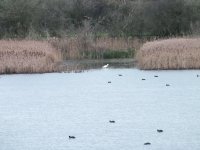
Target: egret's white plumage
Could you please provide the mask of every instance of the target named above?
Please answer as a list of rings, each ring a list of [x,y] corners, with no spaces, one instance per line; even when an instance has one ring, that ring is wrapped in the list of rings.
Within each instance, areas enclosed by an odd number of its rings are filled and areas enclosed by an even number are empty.
[[[107,64],[102,67],[103,68],[108,68],[109,64]]]

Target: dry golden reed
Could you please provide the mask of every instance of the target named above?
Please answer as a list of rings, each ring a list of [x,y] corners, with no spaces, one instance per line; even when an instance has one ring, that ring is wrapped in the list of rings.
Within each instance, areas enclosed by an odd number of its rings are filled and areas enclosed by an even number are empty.
[[[61,61],[61,55],[58,50],[54,49],[48,42],[38,41],[28,41],[24,40],[20,41],[10,40],[0,40],[0,74],[17,73],[39,73],[52,72],[57,70],[56,65],[57,62]]]
[[[86,54],[83,52],[98,52],[99,54],[110,51],[126,51],[129,49],[138,49],[141,45],[141,41],[137,39],[131,39],[133,38],[128,39],[120,38],[114,38],[104,37],[93,39],[95,38],[90,37],[86,37],[82,36],[84,37],[72,37],[63,39],[59,39],[51,40],[50,41],[52,44],[56,49],[60,49],[62,52],[63,57],[66,59],[80,59],[85,58],[84,54]]]
[[[173,38],[171,39],[154,41],[145,43],[138,52],[136,58],[138,62],[138,67],[141,69],[148,70],[148,69],[152,70],[165,69],[200,69],[200,38]]]

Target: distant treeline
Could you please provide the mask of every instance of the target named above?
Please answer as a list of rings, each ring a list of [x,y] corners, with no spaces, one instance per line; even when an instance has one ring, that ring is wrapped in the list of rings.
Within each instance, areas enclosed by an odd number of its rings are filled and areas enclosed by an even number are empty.
[[[199,26],[200,28],[200,0],[0,0],[0,38],[23,38],[30,37],[35,38],[42,37],[62,37],[68,35],[72,36],[78,33],[82,30],[86,30],[97,36],[130,37],[156,36],[160,37],[173,36],[179,36],[191,34],[196,34],[200,33]]]

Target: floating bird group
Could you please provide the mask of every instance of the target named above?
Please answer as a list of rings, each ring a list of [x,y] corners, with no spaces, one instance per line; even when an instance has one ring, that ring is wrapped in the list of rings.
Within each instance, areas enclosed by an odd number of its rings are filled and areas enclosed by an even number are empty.
[[[157,129],[157,131],[156,129],[157,133],[161,133],[165,132],[161,129]],[[109,120],[109,123],[113,124],[117,122],[114,120]],[[150,145],[152,144],[149,142],[145,142],[144,145],[147,145],[145,146]],[[102,68],[108,68],[109,64],[102,66]],[[69,139],[74,139],[77,137],[73,136],[69,136]],[[155,79],[156,78],[160,77],[158,75],[154,75]],[[124,75],[120,74],[118,74],[119,77],[120,75],[120,77]],[[140,80],[144,80],[143,81],[147,79],[143,78]],[[170,84],[166,84],[166,86],[170,86]],[[111,81],[108,81],[108,83],[111,83]],[[196,76],[199,77],[199,75]]]
[[[158,133],[162,133],[164,131],[161,129],[157,129],[157,130]],[[150,142],[146,142],[146,143],[143,144],[145,145],[151,145],[151,143]]]

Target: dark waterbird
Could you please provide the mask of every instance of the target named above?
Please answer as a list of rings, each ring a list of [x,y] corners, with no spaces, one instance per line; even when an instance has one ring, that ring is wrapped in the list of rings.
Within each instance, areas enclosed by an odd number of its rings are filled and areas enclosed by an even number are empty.
[[[197,73],[197,77],[199,77],[199,75]]]
[[[147,80],[143,78],[142,80]]]
[[[166,86],[170,86],[170,84],[166,84]]]
[[[69,139],[75,139],[77,137],[73,136],[69,136]]]
[[[73,72],[78,73],[84,72],[81,70],[76,70]]]
[[[115,121],[113,120],[108,121],[111,123],[115,123]]]
[[[157,129],[157,130],[158,133],[162,133],[164,131],[160,129]]]
[[[155,75],[153,76],[156,78],[159,76]]]
[[[122,74],[118,74],[118,76],[122,76]]]
[[[111,81],[108,81],[108,83],[111,83]]]
[[[151,145],[151,143],[150,142],[146,142],[146,143],[143,144],[145,145]]]

